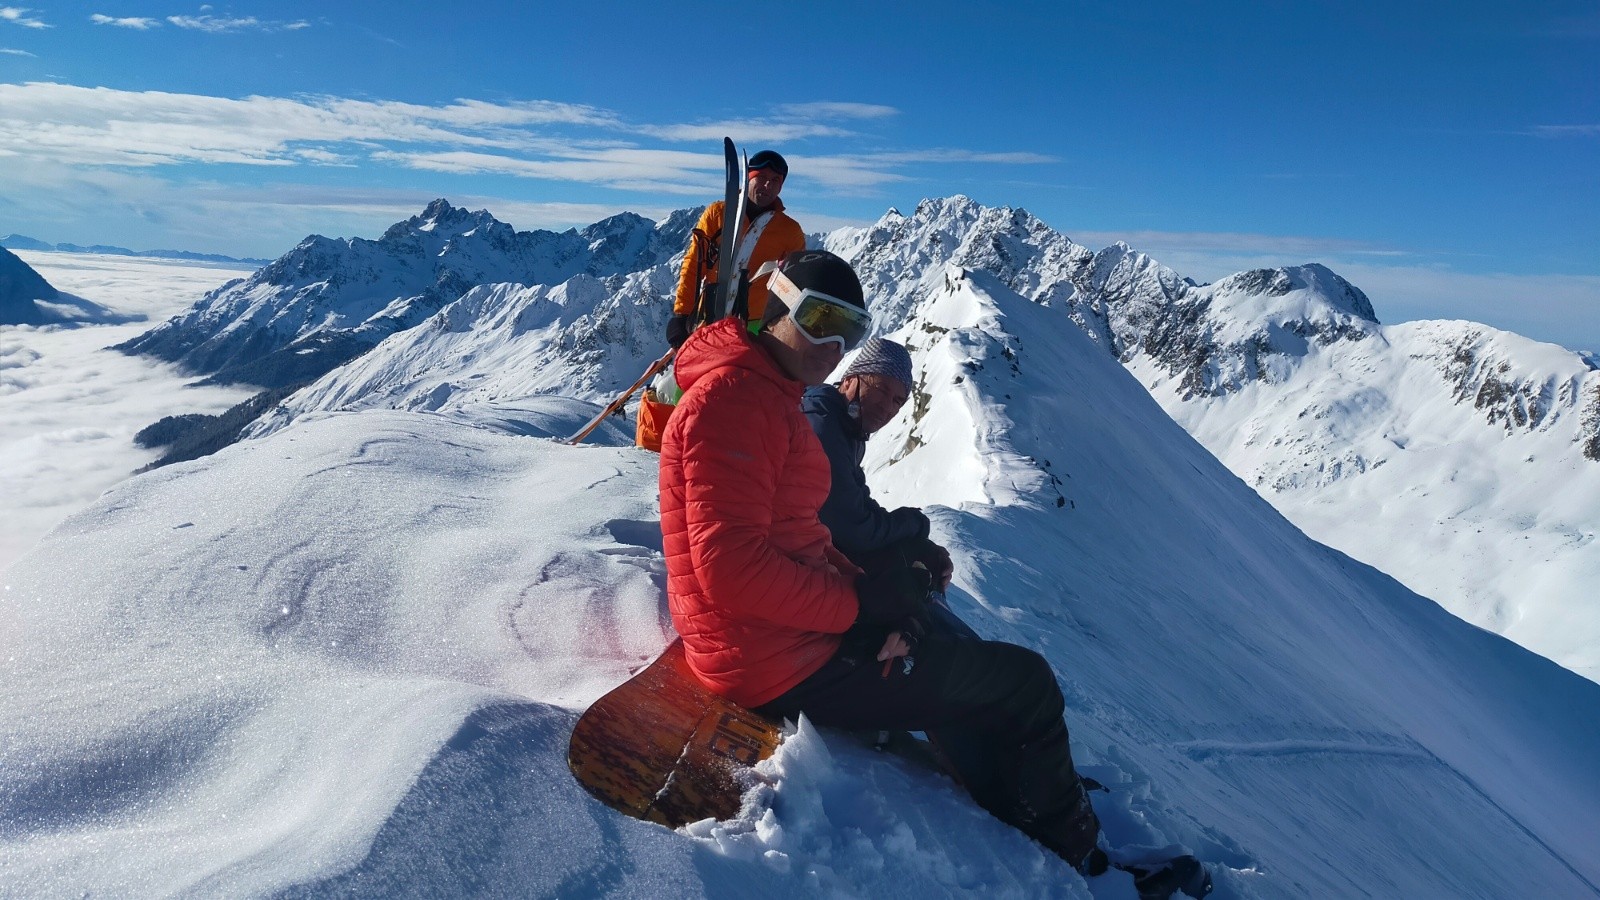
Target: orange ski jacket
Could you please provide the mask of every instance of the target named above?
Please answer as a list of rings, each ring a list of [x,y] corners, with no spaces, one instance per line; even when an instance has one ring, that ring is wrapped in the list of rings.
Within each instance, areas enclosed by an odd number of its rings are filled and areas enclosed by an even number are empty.
[[[695,229],[706,237],[692,239],[683,260],[672,312],[677,315],[695,315],[699,299],[700,277],[714,282],[718,275],[718,268],[709,257],[715,257],[725,219],[725,201],[716,201],[706,208]],[[767,223],[752,250],[747,270],[752,274],[765,263],[781,259],[790,253],[805,248],[805,236],[799,224],[785,213],[783,204],[780,198],[772,206],[773,217]],[[750,321],[759,321],[764,311],[767,296],[766,285],[767,275],[751,282],[748,301]],[[705,272],[699,271],[703,260],[706,266]]]
[[[695,331],[679,351],[676,377],[686,390],[663,434],[659,481],[669,609],[691,669],[708,688],[746,706],[758,706],[776,698],[823,666],[859,613],[854,581],[861,572],[835,548],[817,513],[830,490],[830,463],[799,406],[804,384],[788,379],[737,320],[725,319]]]

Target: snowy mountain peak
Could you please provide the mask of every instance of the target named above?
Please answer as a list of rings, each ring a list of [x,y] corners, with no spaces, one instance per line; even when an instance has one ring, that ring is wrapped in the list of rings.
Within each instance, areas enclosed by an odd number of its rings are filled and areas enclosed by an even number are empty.
[[[591,242],[602,241],[617,235],[625,235],[640,231],[654,230],[655,223],[635,213],[624,212],[601,220],[583,228],[579,233]]]
[[[580,230],[577,235],[587,242],[587,252],[592,258],[588,270],[591,274],[630,272],[649,267],[682,250],[681,246],[668,246],[667,240],[656,241],[659,230],[654,222],[630,211],[601,220]],[[679,238],[674,235],[672,241]]]
[[[1145,303],[1172,304],[1185,296],[1192,283],[1174,271],[1122,241],[1117,241],[1095,253],[1090,262],[1091,284],[1097,291],[1108,292],[1120,299]]]
[[[1308,292],[1330,305],[1335,311],[1357,317],[1376,324],[1378,320],[1369,299],[1363,292],[1322,264],[1312,263],[1301,266],[1253,270],[1232,275],[1213,286],[1213,293],[1219,296],[1229,294],[1254,294],[1266,297],[1282,297],[1295,292]]]
[[[438,198],[417,215],[392,225],[379,240],[311,237],[248,279],[227,284],[208,295],[189,311],[119,347],[126,352],[154,355],[220,381],[245,381],[272,388],[312,380],[369,349],[389,335],[418,324],[476,286],[488,284],[558,285],[580,274],[603,277],[649,269],[681,253],[694,219],[677,213],[662,227],[630,212],[610,218],[582,230],[517,232],[485,210],[471,212]]]
[[[428,204],[421,214],[397,223],[386,231],[381,240],[400,239],[411,233],[433,233],[447,236],[469,232],[484,226],[503,225],[486,210],[471,211],[453,206],[445,198],[438,198]]]

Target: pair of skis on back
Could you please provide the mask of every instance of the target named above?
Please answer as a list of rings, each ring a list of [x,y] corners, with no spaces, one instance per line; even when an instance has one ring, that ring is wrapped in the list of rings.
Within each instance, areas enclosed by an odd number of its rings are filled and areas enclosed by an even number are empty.
[[[703,311],[703,318],[707,323],[730,315],[745,316],[749,281],[747,256],[740,258],[742,232],[745,228],[747,179],[745,175],[746,157],[739,153],[731,138],[724,137],[725,170],[724,223],[718,246],[718,278],[710,299],[709,308]],[[609,416],[620,411],[632,395],[669,365],[677,352],[673,347],[651,364],[640,378],[612,401],[567,440],[569,444],[579,444]]]

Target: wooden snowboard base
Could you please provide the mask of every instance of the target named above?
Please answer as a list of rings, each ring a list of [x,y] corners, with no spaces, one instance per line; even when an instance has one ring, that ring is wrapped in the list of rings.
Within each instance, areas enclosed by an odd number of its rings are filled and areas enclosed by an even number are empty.
[[[676,828],[706,818],[727,819],[739,813],[742,786],[737,774],[773,754],[780,740],[780,726],[704,688],[688,668],[681,639],[676,639],[656,661],[594,703],[577,721],[569,745],[569,765],[577,780],[593,796],[623,814]]]

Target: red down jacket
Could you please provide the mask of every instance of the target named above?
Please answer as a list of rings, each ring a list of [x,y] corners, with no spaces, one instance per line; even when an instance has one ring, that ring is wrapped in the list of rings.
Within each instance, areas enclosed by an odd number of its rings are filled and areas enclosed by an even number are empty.
[[[853,582],[859,571],[835,548],[817,514],[830,489],[830,464],[799,406],[804,384],[789,379],[733,318],[696,330],[677,355],[676,378],[685,391],[663,434],[659,484],[669,606],[675,628],[682,637],[690,667],[707,687],[741,704],[755,707],[774,699],[824,665],[859,612]]]

